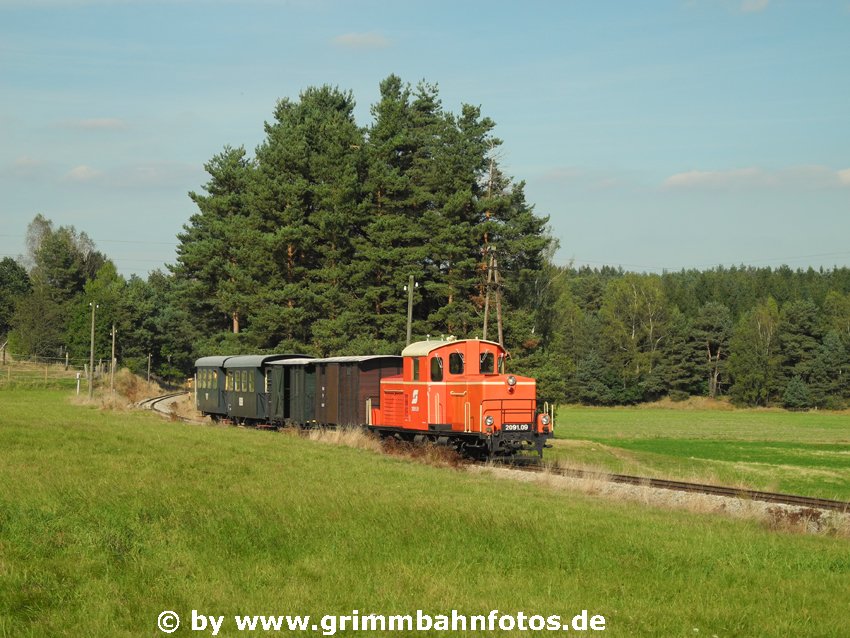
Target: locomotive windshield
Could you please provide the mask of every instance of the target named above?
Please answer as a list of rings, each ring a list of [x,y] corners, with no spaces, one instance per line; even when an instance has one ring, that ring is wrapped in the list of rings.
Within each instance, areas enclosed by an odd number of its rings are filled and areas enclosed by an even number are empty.
[[[491,352],[482,352],[480,355],[480,365],[479,370],[481,374],[494,374],[494,354]]]
[[[449,370],[451,374],[463,374],[464,370],[464,361],[462,353],[451,353],[449,357]]]
[[[435,382],[439,382],[443,380],[443,365],[441,357],[433,357],[431,360],[431,381]]]

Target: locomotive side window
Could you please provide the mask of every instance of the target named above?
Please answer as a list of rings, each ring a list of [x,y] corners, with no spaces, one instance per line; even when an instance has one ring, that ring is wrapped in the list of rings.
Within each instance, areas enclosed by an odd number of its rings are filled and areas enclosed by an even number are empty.
[[[482,352],[480,355],[480,373],[485,374],[492,374],[494,371],[494,354],[491,352]]]
[[[433,357],[431,360],[431,382],[439,382],[443,380],[443,363],[441,357]]]
[[[498,360],[498,369],[500,374],[504,374],[505,372],[505,356],[504,354],[500,354]]]
[[[412,368],[413,380],[416,381],[420,380],[420,359],[417,357],[412,359]]]
[[[449,357],[449,370],[451,374],[463,374],[464,370],[464,361],[462,353],[451,353]]]

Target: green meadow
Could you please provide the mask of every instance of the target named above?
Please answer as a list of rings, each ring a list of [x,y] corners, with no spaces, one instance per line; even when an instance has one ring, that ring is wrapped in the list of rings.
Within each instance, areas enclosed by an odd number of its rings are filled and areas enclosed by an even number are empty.
[[[850,599],[850,539],[772,531],[755,522],[677,511],[663,511],[450,468],[434,467],[361,449],[334,446],[289,435],[238,428],[182,424],[139,412],[108,412],[69,404],[68,390],[0,390],[0,636],[161,636],[156,623],[160,612],[173,609],[183,620],[174,636],[211,636],[211,630],[191,632],[191,610],[226,618],[220,637],[264,633],[235,631],[233,614],[388,614],[481,614],[490,612],[572,616],[584,609],[606,618],[606,632],[577,632],[616,636],[846,636]],[[358,635],[556,635],[561,632],[377,632]],[[618,439],[612,427],[605,436]]]
[[[556,440],[547,457],[568,466],[590,467],[609,472],[713,482],[729,485],[850,501],[850,414],[829,412],[792,412],[777,410],[672,409],[651,407],[616,408],[562,407],[557,414]]]

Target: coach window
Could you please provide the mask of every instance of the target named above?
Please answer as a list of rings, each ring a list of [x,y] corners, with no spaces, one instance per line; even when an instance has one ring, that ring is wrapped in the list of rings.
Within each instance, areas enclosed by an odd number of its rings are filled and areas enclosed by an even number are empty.
[[[494,370],[494,354],[491,352],[482,352],[480,355],[480,374],[493,374]]]
[[[233,371],[226,371],[225,387],[225,391],[229,391],[233,390]]]
[[[464,361],[463,354],[455,352],[450,354],[449,359],[449,366],[451,374],[463,374],[464,370]]]
[[[420,381],[420,359],[417,357],[412,359],[412,377],[414,381]]]
[[[247,379],[248,383],[247,384],[248,392],[254,392],[255,388],[255,376],[253,371],[245,373],[247,374]]]
[[[431,382],[439,382],[443,380],[443,362],[441,357],[433,357],[431,360]]]

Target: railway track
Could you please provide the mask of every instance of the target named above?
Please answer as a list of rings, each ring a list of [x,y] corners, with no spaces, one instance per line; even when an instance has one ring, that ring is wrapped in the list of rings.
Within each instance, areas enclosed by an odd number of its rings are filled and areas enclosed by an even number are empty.
[[[136,407],[143,409],[151,410],[170,417],[176,416],[171,412],[164,408],[162,404],[173,398],[185,395],[185,392],[173,392],[168,394],[163,395],[147,399],[136,403]],[[183,417],[175,417],[184,421],[191,421],[191,419],[187,419]]]
[[[555,468],[536,465],[511,464],[507,463],[503,466],[523,471],[542,473],[547,471],[560,476],[589,479],[668,490],[717,496],[772,503],[797,507],[818,509],[850,513],[850,502],[820,498],[714,485],[618,474],[608,474],[568,468]]]
[[[524,462],[502,462],[495,465],[519,471],[538,473],[548,472],[561,476],[605,481],[622,484],[648,487],[652,488],[764,502],[796,507],[834,511],[850,514],[850,502],[820,498],[731,487],[620,474],[609,474],[578,469],[546,466],[526,461]],[[161,405],[170,399],[184,395],[186,392],[175,392],[145,400],[136,404],[139,408],[152,410],[171,418],[176,418],[172,412]],[[202,423],[193,419],[176,416],[183,422]],[[483,462],[475,464],[487,465]]]

